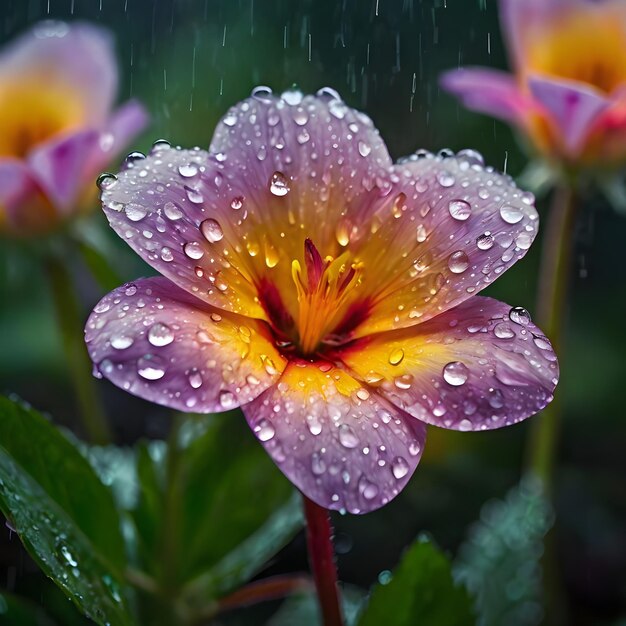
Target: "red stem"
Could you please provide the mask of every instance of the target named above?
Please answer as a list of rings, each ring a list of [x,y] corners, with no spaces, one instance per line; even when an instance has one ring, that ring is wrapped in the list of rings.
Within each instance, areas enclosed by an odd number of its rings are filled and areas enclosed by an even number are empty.
[[[324,626],[343,626],[343,620],[340,608],[337,583],[337,572],[332,541],[332,529],[328,511],[304,496],[304,509],[307,525],[307,542],[309,557],[323,619]]]

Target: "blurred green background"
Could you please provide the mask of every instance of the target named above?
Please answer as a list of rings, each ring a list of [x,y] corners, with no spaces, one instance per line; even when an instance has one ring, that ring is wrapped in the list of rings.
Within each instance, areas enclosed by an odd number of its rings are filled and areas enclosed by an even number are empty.
[[[307,93],[330,85],[350,104],[369,113],[396,158],[422,148],[479,149],[487,163],[518,176],[527,162],[510,130],[499,122],[464,110],[437,86],[440,71],[460,65],[507,66],[493,0],[1,0],[0,5],[0,45],[40,19],[88,19],[114,31],[121,74],[120,101],[134,96],[144,102],[152,115],[152,125],[133,148],[146,150],[159,137],[184,146],[208,146],[216,121],[259,83],[280,91],[295,84]],[[626,377],[626,266],[625,259],[626,222],[599,199],[590,198],[578,226],[566,344],[561,359],[562,376],[558,391],[566,409],[557,467],[555,541],[571,625],[617,624],[626,614],[626,407],[623,396]],[[503,496],[519,479],[528,433],[528,422],[504,430],[477,434],[431,430],[423,461],[406,490],[386,508],[365,517],[335,516],[340,579],[366,588],[384,571],[394,568],[403,549],[421,531],[428,531],[443,548],[455,552],[487,500]],[[0,276],[0,391],[15,393],[81,435],[50,297],[34,250],[2,241]],[[99,381],[117,443],[131,444],[142,438],[163,438],[169,430],[170,414]],[[538,241],[523,260],[485,291],[490,295],[533,311],[540,247]],[[9,529],[0,526],[0,587],[18,591],[28,588],[37,570]],[[113,251],[111,261],[125,280],[152,273],[111,231],[97,208],[95,219]],[[273,563],[269,572],[307,569],[303,536],[299,536]],[[79,262],[70,257],[86,315],[102,294]],[[252,438],[240,419],[240,438]],[[541,197],[537,205],[543,216],[548,203]]]

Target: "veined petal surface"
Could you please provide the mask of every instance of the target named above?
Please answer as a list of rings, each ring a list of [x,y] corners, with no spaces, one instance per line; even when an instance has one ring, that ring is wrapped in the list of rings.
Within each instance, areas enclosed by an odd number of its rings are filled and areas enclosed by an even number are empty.
[[[290,362],[277,384],[243,409],[252,430],[281,470],[306,496],[326,508],[357,513],[365,513],[380,507],[395,497],[409,480],[422,454],[426,433],[425,425],[372,392],[345,372],[326,362],[304,362]]]
[[[262,323],[217,311],[162,277],[137,280],[120,287],[103,298],[94,309],[86,325],[86,340],[89,353],[98,373],[125,390],[145,399],[183,411],[216,412],[232,409],[255,398],[276,380],[286,363],[267,336],[267,330]]]

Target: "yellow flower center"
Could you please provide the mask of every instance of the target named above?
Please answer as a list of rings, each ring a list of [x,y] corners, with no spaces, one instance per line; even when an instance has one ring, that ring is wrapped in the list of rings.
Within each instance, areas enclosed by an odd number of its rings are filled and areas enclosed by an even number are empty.
[[[47,87],[42,84],[9,82],[0,85],[0,156],[4,157],[8,156],[22,158],[39,144],[58,134],[81,125],[83,113],[79,104],[64,91]]]
[[[292,276],[297,292],[297,299],[299,307],[297,323],[298,345],[301,352],[305,355],[313,353],[322,342],[333,345],[332,333],[341,322],[345,314],[346,304],[350,301],[353,290],[360,283],[362,275],[362,264],[350,263],[350,256],[347,251],[336,258],[329,256],[323,259],[310,239],[305,240],[305,269],[298,260],[292,260]]]

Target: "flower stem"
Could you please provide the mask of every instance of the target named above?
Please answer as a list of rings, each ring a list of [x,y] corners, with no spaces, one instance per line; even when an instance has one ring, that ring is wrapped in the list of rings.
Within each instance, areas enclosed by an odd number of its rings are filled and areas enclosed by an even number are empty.
[[[548,216],[547,230],[543,242],[536,317],[538,324],[552,343],[557,355],[562,356],[562,336],[569,288],[571,261],[578,204],[577,194],[573,184],[559,187],[555,190]],[[560,397],[557,392],[554,400],[543,412],[540,418],[532,421],[528,455],[528,469],[542,481],[547,492],[551,490],[560,421],[561,409]]]
[[[340,608],[337,583],[337,574],[332,537],[332,529],[328,511],[303,495],[305,516],[307,527],[307,543],[310,563],[323,619],[324,626],[343,626],[343,620]]]
[[[72,286],[72,279],[63,262],[51,255],[46,261],[46,269],[56,314],[57,322],[75,392],[81,419],[90,443],[103,444],[110,442],[110,433],[104,412],[101,406],[94,378],[91,374],[92,367],[83,338],[83,321],[78,300]]]

